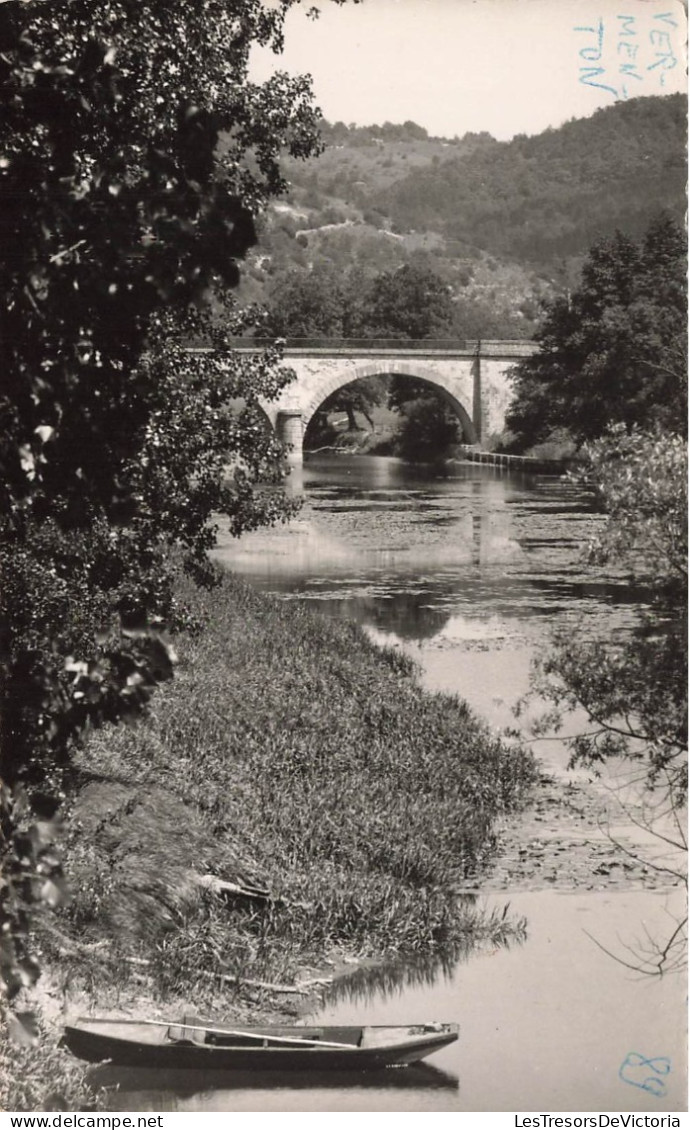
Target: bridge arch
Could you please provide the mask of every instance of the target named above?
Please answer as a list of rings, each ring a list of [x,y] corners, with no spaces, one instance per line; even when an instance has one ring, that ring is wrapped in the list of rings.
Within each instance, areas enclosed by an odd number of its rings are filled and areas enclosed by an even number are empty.
[[[352,369],[334,373],[322,382],[317,392],[304,403],[302,410],[302,439],[308,426],[316,412],[326,399],[338,390],[359,380],[381,375],[396,375],[422,381],[434,388],[457,415],[462,425],[465,442],[475,444],[478,440],[475,427],[470,414],[465,406],[448,388],[444,381],[431,369],[425,366],[405,361],[386,360],[385,362],[356,366]]]
[[[459,341],[447,339],[414,341],[339,339],[289,339],[285,346],[284,363],[295,373],[295,380],[286,386],[278,397],[265,402],[266,413],[287,450],[289,462],[301,463],[305,428],[325,399],[344,386],[370,376],[392,374],[420,380],[436,390],[460,419],[471,446],[482,447],[489,436],[500,433],[504,429],[506,412],[513,398],[512,367],[521,359],[532,355],[538,347],[533,343],[524,341]],[[239,347],[247,352],[256,352],[257,344],[248,342]]]

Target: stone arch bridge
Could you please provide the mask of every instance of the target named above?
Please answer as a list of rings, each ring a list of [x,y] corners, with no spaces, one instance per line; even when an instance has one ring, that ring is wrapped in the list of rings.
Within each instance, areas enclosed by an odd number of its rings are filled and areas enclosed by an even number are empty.
[[[518,361],[533,354],[537,347],[529,341],[388,340],[384,341],[292,339],[285,344],[284,363],[296,372],[296,378],[276,401],[263,403],[262,407],[280,439],[289,448],[291,461],[301,463],[304,434],[311,419],[324,400],[339,388],[359,379],[381,374],[394,374],[420,379],[437,389],[461,420],[466,441],[481,449],[488,437],[503,430],[506,412],[512,393],[509,371]]]

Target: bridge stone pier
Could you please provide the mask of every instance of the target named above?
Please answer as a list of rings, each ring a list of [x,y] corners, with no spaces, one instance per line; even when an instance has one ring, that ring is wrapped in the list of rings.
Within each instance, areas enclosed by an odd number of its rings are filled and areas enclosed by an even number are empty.
[[[303,439],[308,424],[324,400],[340,388],[354,381],[380,374],[406,376],[423,380],[438,391],[462,422],[465,442],[482,448],[488,437],[504,429],[506,411],[513,395],[509,371],[520,359],[532,355],[537,347],[529,341],[503,341],[409,340],[379,341],[326,340],[302,342],[295,339],[286,343],[283,363],[295,371],[296,378],[284,391],[279,400],[265,403],[262,407],[280,439],[288,448],[290,462],[302,462]]]

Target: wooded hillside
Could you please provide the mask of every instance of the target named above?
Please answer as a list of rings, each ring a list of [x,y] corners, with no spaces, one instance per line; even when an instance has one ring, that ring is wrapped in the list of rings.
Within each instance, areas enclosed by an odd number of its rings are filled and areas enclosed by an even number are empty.
[[[452,139],[433,138],[414,122],[358,127],[322,122],[323,153],[304,162],[293,158],[284,163],[291,190],[264,218],[258,248],[244,268],[243,296],[248,300],[264,300],[268,284],[290,268],[332,267],[341,272],[356,269],[370,277],[409,262],[437,272],[452,289],[467,336],[532,336],[539,318],[541,301],[576,285],[585,254],[595,240],[618,229],[638,240],[655,214],[664,209],[682,223],[686,205],[686,108],[682,95],[633,99],[532,137],[522,136],[500,143],[485,132]]]

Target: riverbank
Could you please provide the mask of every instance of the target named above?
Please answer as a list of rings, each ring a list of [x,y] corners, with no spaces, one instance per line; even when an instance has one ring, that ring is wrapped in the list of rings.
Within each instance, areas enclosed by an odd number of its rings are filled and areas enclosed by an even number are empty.
[[[531,757],[493,737],[460,700],[422,691],[410,661],[396,651],[378,649],[353,625],[334,622],[228,579],[214,594],[182,593],[207,631],[178,641],[180,660],[176,680],[160,692],[145,723],[95,734],[78,759],[67,808],[66,868],[73,894],[69,906],[45,922],[40,938],[46,972],[41,992],[44,1019],[54,1037],[61,1022],[81,1012],[177,1016],[192,1000],[196,1011],[248,1021],[295,1014],[318,981],[348,963],[381,956],[448,953],[475,940],[503,938],[512,926],[498,915],[488,918],[453,893],[460,884],[476,881],[495,851],[495,820],[520,806],[535,777]],[[41,1052],[30,1052],[8,1067],[25,1088],[9,1109],[40,1109],[53,1080],[40,1075]],[[61,1054],[52,1050],[43,1059],[52,1074]]]
[[[514,915],[513,902],[528,892],[580,892],[619,893],[668,889],[668,879],[641,860],[635,860],[610,842],[605,817],[611,799],[596,781],[574,780],[564,774],[560,777],[542,775],[526,808],[499,823],[497,852],[480,883],[468,888],[474,895],[502,906],[509,900]],[[69,1017],[96,1010],[114,1016],[148,1015],[161,1019],[180,1016],[189,1006],[189,997],[183,993],[164,998],[153,991],[147,967],[135,965],[121,973],[118,983],[75,986],[74,977],[56,964],[42,979],[39,997],[46,1026],[46,1037],[39,1050],[6,1058],[0,1076],[11,1085],[17,1109],[83,1109],[110,1106],[112,1098],[97,1089],[108,1074],[91,1070],[55,1047],[61,1024]],[[352,986],[404,983],[406,969],[347,956],[341,952],[312,965],[302,964],[297,971],[296,983],[283,991],[245,984],[240,988],[216,984],[200,1012],[221,1017],[232,1016],[240,1025],[280,1020],[299,1023],[302,1016],[314,1014],[324,997],[329,1002],[350,997]],[[489,937],[476,950],[478,957],[497,952]],[[59,1090],[58,1106],[42,1098],[52,1090]],[[93,952],[81,951],[81,962],[93,963]],[[618,957],[629,957],[617,941]],[[629,926],[634,937],[638,926],[632,919]],[[529,919],[526,927],[531,936],[533,923]]]

